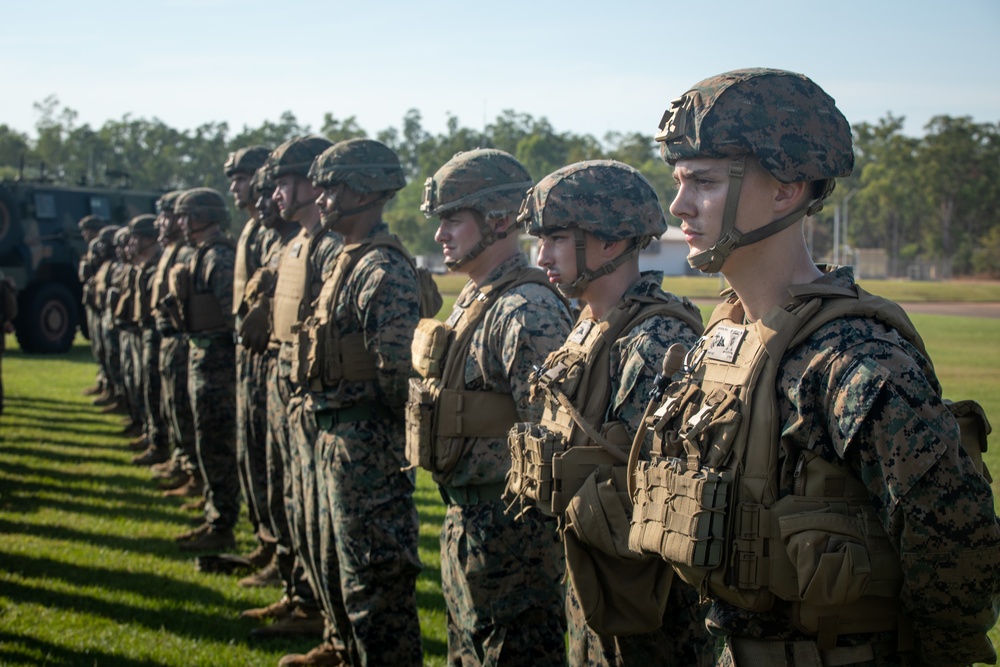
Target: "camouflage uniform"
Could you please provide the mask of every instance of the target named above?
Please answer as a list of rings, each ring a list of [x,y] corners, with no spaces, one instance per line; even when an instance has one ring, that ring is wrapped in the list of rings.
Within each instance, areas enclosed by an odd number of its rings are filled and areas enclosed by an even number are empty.
[[[78,278],[83,289],[82,300],[88,336],[90,341],[93,358],[98,365],[98,370],[95,385],[101,394],[107,390],[107,379],[100,363],[101,356],[99,331],[100,327],[99,316],[93,305],[93,295],[95,275],[99,266],[98,259],[93,246],[97,233],[105,224],[102,218],[95,215],[89,215],[79,220],[78,227],[84,235],[84,239],[87,243],[87,249],[80,260],[78,268]],[[93,234],[93,238],[87,239],[89,234]]]
[[[140,332],[141,345],[139,366],[142,374],[144,429],[150,447],[164,457],[169,451],[169,441],[166,421],[161,410],[161,387],[162,381],[159,369],[159,360],[161,336],[155,324],[152,307],[152,295],[154,278],[162,250],[157,244],[153,255],[136,269],[133,289],[135,302],[134,317]],[[135,218],[129,223],[133,236],[151,238],[155,245],[156,234],[155,217],[150,215]]]
[[[273,544],[269,518],[265,514],[267,510],[266,421],[266,355],[250,350],[238,340],[236,348],[236,448],[239,482],[247,503],[250,522],[261,544]],[[246,281],[261,267],[266,249],[278,241],[277,233],[264,227],[258,217],[254,216],[244,225],[236,245],[236,264],[233,303],[236,328],[239,332],[241,321],[241,305],[245,295]],[[227,177],[242,174],[252,175],[263,164],[271,150],[262,145],[240,148],[227,159],[224,170]]]
[[[331,276],[327,277],[313,316],[304,324],[310,355],[300,352],[299,380],[308,391],[299,416],[297,442],[316,442],[318,515],[307,516],[307,523],[318,527],[319,541],[310,545],[320,563],[324,612],[334,623],[352,665],[421,665],[422,647],[416,600],[416,579],[421,566],[417,552],[418,517],[413,498],[415,475],[406,470],[404,407],[412,368],[410,346],[419,317],[419,285],[411,257],[378,242],[388,238],[388,228],[381,220],[381,205],[406,184],[399,158],[387,145],[365,138],[336,143],[317,157],[310,172],[314,184],[327,192],[319,199],[324,224],[334,226],[343,218],[371,227],[363,238],[346,245]],[[344,211],[331,191],[339,188],[373,198],[370,203]],[[364,360],[356,370],[347,363]]]
[[[176,241],[168,245],[158,260],[153,279],[153,317],[159,340],[158,359],[157,367],[160,374],[160,400],[159,409],[166,431],[166,442],[173,460],[190,475],[202,475],[197,467],[197,451],[190,397],[188,391],[188,361],[189,343],[180,323],[166,311],[164,301],[167,296],[167,275],[173,267],[187,264],[194,250],[182,241]]]
[[[441,534],[442,589],[448,609],[449,665],[457,666],[500,664],[554,664],[563,660],[563,550],[554,524],[532,509],[516,519],[499,496],[511,461],[504,438],[481,438],[467,444],[466,454],[445,478],[436,478],[447,506]],[[500,296],[474,333],[465,365],[466,389],[512,394],[521,421],[538,421],[540,408],[529,401],[532,370],[567,336],[571,322],[569,310],[548,287],[527,283]],[[498,266],[484,282],[490,284],[508,273],[528,269],[526,258],[519,255]],[[455,320],[480,292],[471,281],[458,296],[451,319]],[[497,489],[483,502],[474,498],[477,489]]]
[[[3,412],[4,398],[2,374],[2,359],[5,348],[5,344],[6,332],[5,328],[7,323],[13,320],[16,315],[16,290],[12,281],[5,277],[2,271],[0,271],[0,416]]]
[[[698,593],[690,586],[675,578],[671,586],[660,628],[647,633],[627,635],[601,634],[588,627],[572,577],[567,588],[568,664],[592,667],[628,665],[666,665],[701,666],[714,664],[714,640],[705,630],[706,605],[700,605]],[[675,342],[690,348],[698,340],[698,333],[680,320],[653,316],[615,340],[611,352],[610,381],[612,401],[608,408],[607,421],[617,420],[623,423],[630,434],[636,431],[646,407],[654,376],[667,349]],[[643,275],[640,281],[632,286],[623,298],[648,297],[660,292],[663,275],[653,272]]]
[[[569,165],[545,177],[530,190],[517,219],[529,234],[540,236],[545,244],[539,251],[539,266],[559,276],[558,287],[563,294],[598,304],[585,306],[570,336],[533,377],[533,391],[543,407],[541,423],[515,427],[509,439],[515,461],[529,458],[521,449],[527,442],[517,435],[528,429],[553,440],[555,450],[565,448],[558,495],[544,506],[561,516],[569,580],[567,588],[568,664],[599,667],[623,665],[711,665],[714,661],[714,642],[703,625],[707,607],[699,603],[697,591],[677,579],[671,584],[671,570],[662,561],[621,556],[630,552],[624,540],[631,511],[626,495],[624,456],[643,417],[661,360],[670,346],[693,347],[704,327],[695,306],[661,290],[662,273],[639,273],[638,252],[666,231],[666,220],[654,189],[637,170],[613,160],[590,160]],[[596,243],[620,243],[621,251],[594,269],[587,262],[587,247]],[[529,488],[520,469],[513,470],[508,487],[520,492]],[[565,251],[573,247],[574,262]]]
[[[175,268],[171,284],[187,282],[185,295],[174,294],[183,305],[185,328],[189,342],[188,365],[188,392],[190,397],[198,462],[205,484],[205,519],[212,535],[219,536],[219,544],[231,540],[232,530],[238,520],[240,493],[235,454],[235,347],[233,329],[232,298],[235,251],[231,241],[218,226],[229,219],[224,201],[219,193],[205,187],[183,192],[176,202],[175,213],[183,220],[187,217],[190,226],[201,225],[208,236],[197,245],[188,260],[186,272]],[[196,303],[211,303],[209,308],[197,308]],[[180,278],[186,273],[190,278]]]
[[[121,259],[113,258],[110,263],[104,275],[105,283],[103,290],[102,319],[103,346],[106,355],[107,373],[113,395],[119,402],[124,403],[124,383],[121,348],[121,332],[115,320],[114,311],[121,297],[121,277],[128,267]]]
[[[958,425],[941,398],[941,389],[913,325],[896,305],[858,291],[850,269],[840,267],[805,285],[789,285],[785,301],[751,323],[737,293],[717,308],[700,350],[687,360],[683,378],[667,388],[650,468],[666,464],[664,482],[674,486],[667,457],[701,467],[703,478],[731,473],[727,521],[720,539],[726,554],[716,566],[670,559],[678,572],[693,580],[710,571],[704,585],[713,604],[708,617],[709,629],[727,640],[720,664],[963,665],[997,658],[985,632],[995,623],[1000,602],[1000,533],[989,485],[960,445]],[[829,96],[806,77],[789,72],[755,69],[731,72],[705,80],[675,102],[661,122],[662,155],[669,162],[701,157],[730,160],[729,199],[738,197],[741,170],[731,166],[750,154],[780,183],[820,183],[798,210],[743,235],[733,231],[737,206],[724,206],[720,238],[712,248],[690,255],[689,262],[705,271],[724,269],[731,248],[757,243],[821,207],[835,180],[853,170],[850,127]],[[653,522],[643,508],[655,486],[639,463],[631,541],[645,548]],[[727,406],[703,394],[722,390],[731,382],[737,399]],[[697,384],[687,398],[670,403],[690,383]],[[802,333],[784,345],[780,335]],[[836,317],[820,319],[826,308]]]
[[[311,232],[303,228],[281,248],[274,292],[270,347],[277,350],[275,363],[268,370],[267,416],[268,490],[273,532],[277,542],[278,564],[287,597],[297,605],[311,611],[319,606],[318,597],[321,593],[320,564],[310,557],[308,528],[305,519],[316,501],[314,447],[311,440],[294,441],[292,428],[296,423],[292,416],[301,406],[303,396],[291,378],[295,348],[289,333],[276,331],[273,314],[282,306],[281,299],[290,299],[297,312],[297,322],[302,322],[310,313],[323,281],[329,274],[344,244],[340,236],[317,226]],[[287,141],[272,152],[265,165],[272,178],[289,175],[305,178],[315,156],[331,145],[330,141],[317,137],[304,137]],[[305,253],[308,281],[303,293],[279,293],[288,273],[281,270],[286,263],[296,261]],[[318,545],[318,531],[313,538]]]

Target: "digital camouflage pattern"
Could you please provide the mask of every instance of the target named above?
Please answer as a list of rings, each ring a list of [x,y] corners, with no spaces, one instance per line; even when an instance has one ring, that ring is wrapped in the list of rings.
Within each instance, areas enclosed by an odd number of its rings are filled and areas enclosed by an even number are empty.
[[[667,223],[656,192],[643,175],[632,167],[613,160],[591,160],[571,164],[550,174],[533,186],[526,196],[517,219],[528,234],[537,235],[560,229],[573,228],[585,231],[604,241],[615,241],[632,238],[658,238],[667,230]]]
[[[500,499],[470,504],[449,503],[441,531],[442,590],[448,609],[449,665],[467,667],[492,664],[499,658],[504,664],[562,664],[565,655],[564,628],[563,553],[554,525],[533,508],[516,517]],[[572,319],[564,302],[548,287],[528,283],[501,294],[474,332],[465,363],[465,389],[509,393],[513,398],[521,421],[538,421],[541,408],[530,401],[530,378],[534,369],[567,337]],[[510,454],[505,438],[478,438],[468,444],[466,452],[446,478],[436,480],[450,491],[486,486],[502,486],[510,466]],[[512,272],[528,270],[527,260],[519,254],[496,267],[484,280],[484,285]],[[453,319],[479,294],[476,285],[470,281],[457,297]]]
[[[238,343],[236,350],[236,453],[240,486],[247,502],[249,518],[254,531],[262,541],[273,542],[268,512],[267,457],[266,453],[267,415],[267,354],[258,354]],[[258,220],[251,218],[244,226],[236,245],[237,273],[241,256],[246,276],[252,276],[263,264],[265,251],[277,241],[277,232],[263,227]],[[242,312],[239,307],[243,300],[244,285],[235,278],[233,297],[235,316],[235,327],[238,332]],[[234,168],[237,172],[246,166],[238,161]],[[266,152],[260,162],[268,156]]]
[[[162,379],[160,371],[160,349],[161,335],[155,324],[152,308],[152,286],[162,252],[157,246],[156,252],[140,269],[136,277],[135,296],[142,304],[137,311],[142,317],[138,322],[141,340],[141,361],[140,366],[143,377],[143,410],[145,422],[145,433],[151,447],[164,453],[169,453],[169,427],[161,409],[162,395]]]
[[[264,164],[271,152],[271,149],[262,145],[254,145],[241,148],[229,154],[224,164],[224,172],[227,177],[231,177],[237,173],[253,174],[259,168]]]
[[[174,203],[174,212],[178,217],[188,215],[198,222],[210,224],[228,225],[230,219],[229,210],[225,200],[219,192],[211,188],[199,187],[184,191],[178,196]]]
[[[214,333],[190,332],[188,391],[190,396],[199,466],[205,482],[205,521],[216,531],[231,530],[237,523],[240,505],[240,492],[235,453],[236,428],[235,369],[235,347],[232,334],[233,322],[231,311],[235,250],[219,231],[214,237],[199,244],[188,260],[192,294],[213,294],[218,302],[222,318],[227,323],[222,331]],[[174,211],[183,216],[195,207],[211,208],[207,194],[204,203],[199,199],[185,205],[189,190],[178,201]]]
[[[356,192],[363,194],[375,192],[394,192],[403,188],[406,184],[405,174],[396,152],[382,142],[364,138],[357,138],[336,143],[325,150],[316,158],[309,171],[309,177],[316,186],[327,187],[344,184]]]
[[[569,664],[591,667],[615,667],[623,665],[707,667],[715,662],[714,640],[705,629],[707,606],[699,603],[698,594],[692,587],[675,578],[671,587],[661,627],[651,632],[618,636],[598,633],[589,627],[572,579],[568,579],[566,602]],[[653,315],[643,320],[620,336],[611,344],[608,367],[603,371],[610,386],[610,401],[602,420],[593,425],[615,421],[622,422],[630,436],[638,430],[653,384],[667,350],[675,342],[690,350],[701,335],[680,319]],[[623,299],[651,297],[661,293],[662,273],[650,272],[645,274],[624,293]],[[571,397],[577,409],[582,409],[587,397],[578,395]],[[600,384],[600,369],[594,369],[590,385]],[[623,509],[623,518],[629,516]]]
[[[681,97],[673,100],[660,122],[656,141],[661,142],[661,155],[671,166],[679,160],[698,157],[725,158],[754,155],[767,172],[783,183],[820,180],[851,175],[854,163],[851,128],[831,97],[804,75],[782,70],[751,68],[733,71],[711,77],[695,85]]]
[[[421,209],[427,217],[439,216],[463,209],[477,210],[483,217],[498,217],[517,212],[526,191],[534,182],[524,166],[508,153],[495,149],[476,149],[458,153],[426,181]]]
[[[306,520],[316,553],[312,559],[320,565],[325,612],[335,621],[355,665],[422,665],[422,646],[415,594],[420,562],[417,552],[418,518],[413,498],[416,477],[406,469],[404,405],[407,397],[408,378],[412,375],[410,345],[419,317],[419,285],[408,258],[389,248],[377,247],[362,254],[335,294],[322,293],[315,314],[327,313],[340,336],[362,333],[366,350],[375,355],[376,379],[365,381],[340,380],[336,386],[314,386],[302,406],[300,443],[315,443],[315,479],[318,504]],[[388,233],[387,225],[377,224],[367,238]]]
[[[158,366],[161,380],[160,397],[160,412],[166,425],[168,445],[173,459],[187,472],[198,475],[194,428],[190,397],[188,393],[188,354],[189,346],[186,336],[177,328],[177,324],[167,311],[163,299],[165,295],[167,276],[173,266],[186,263],[194,250],[180,242],[169,244],[159,258],[153,280],[153,318],[160,340]]]
[[[265,163],[267,173],[272,180],[285,175],[294,175],[307,177],[315,157],[331,146],[332,142],[324,137],[314,136],[295,137],[283,143],[273,150]]]
[[[872,319],[856,317],[831,321],[785,354],[777,380],[777,400],[783,452],[800,448],[814,451],[827,461],[844,464],[867,486],[879,518],[901,560],[904,581],[901,596],[904,612],[912,620],[916,647],[913,655],[878,655],[877,664],[965,665],[974,662],[993,662],[996,655],[985,633],[996,622],[1000,587],[1000,535],[990,487],[958,444],[958,426],[940,399],[941,389],[930,362],[900,335]],[[772,639],[802,639],[789,622],[789,605],[778,600],[771,611],[754,614],[720,602],[713,603],[708,622],[714,633]],[[843,287],[854,285],[852,269],[840,267],[819,280]],[[792,487],[793,471],[783,464],[778,485],[784,494]],[[845,637],[845,641],[856,643],[871,641],[871,637]]]
[[[281,494],[286,523],[282,525],[279,514],[271,527],[277,531],[287,531],[287,536],[277,532],[279,562],[286,588],[292,589],[294,598],[306,606],[315,606],[321,589],[320,564],[310,558],[309,541],[305,504],[316,497],[314,441],[295,438],[297,431],[292,427],[302,419],[295,421],[291,415],[301,409],[301,395],[293,399],[299,388],[292,380],[292,362],[296,351],[294,345],[276,340],[272,327],[272,346],[278,347],[277,359],[273,370],[269,374],[267,405],[268,421],[269,493],[274,494],[277,490],[274,485],[279,465],[281,474]],[[329,275],[343,246],[342,236],[318,227],[310,234],[302,229],[282,247],[280,258],[292,251],[300,239],[304,247],[309,248],[309,273],[311,280],[305,300],[309,306],[319,294],[323,282]],[[273,498],[270,504],[277,512]]]

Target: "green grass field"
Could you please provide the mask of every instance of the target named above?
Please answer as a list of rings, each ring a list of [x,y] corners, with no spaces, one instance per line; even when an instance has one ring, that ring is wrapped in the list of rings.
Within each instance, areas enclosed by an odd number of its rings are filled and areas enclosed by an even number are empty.
[[[237,619],[240,609],[267,604],[277,598],[277,589],[251,590],[236,586],[236,577],[198,573],[191,559],[180,554],[171,538],[189,528],[198,517],[179,510],[180,500],[160,498],[145,469],[131,466],[117,417],[100,415],[79,392],[93,380],[94,367],[85,341],[80,340],[69,354],[56,357],[28,357],[11,348],[2,362],[7,405],[0,421],[0,665],[101,666],[219,666],[274,665],[283,653],[309,649],[312,642],[253,642],[246,636],[255,623]],[[977,398],[1000,426],[1000,320],[921,315],[912,317],[929,346],[948,398]],[[421,520],[420,552],[425,568],[417,584],[427,665],[443,665],[446,644],[444,606],[441,598],[437,536],[444,508],[428,475],[419,475],[417,497]],[[1000,436],[994,432],[986,463],[1000,472]],[[239,546],[246,552],[254,546],[248,523],[243,519],[238,530]],[[1000,645],[1000,632],[993,630],[994,645]]]

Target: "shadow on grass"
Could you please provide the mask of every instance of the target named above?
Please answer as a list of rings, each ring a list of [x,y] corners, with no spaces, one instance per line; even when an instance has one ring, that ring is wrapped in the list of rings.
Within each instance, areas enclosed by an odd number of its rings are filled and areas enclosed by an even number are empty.
[[[163,558],[188,559],[191,555],[180,552],[172,538],[138,534],[131,536],[112,535],[78,530],[66,526],[27,524],[0,519],[0,532],[9,535],[24,535],[46,539],[81,543],[126,552],[151,555]],[[186,528],[190,525],[182,522],[181,526]],[[0,555],[0,563],[4,559]]]
[[[37,639],[33,637],[6,632],[0,632],[0,664],[13,667],[32,667],[43,664],[49,667],[76,667],[82,665],[99,665],[103,667],[161,667],[170,664],[147,660],[138,660],[91,649],[76,651],[70,650],[61,645]]]

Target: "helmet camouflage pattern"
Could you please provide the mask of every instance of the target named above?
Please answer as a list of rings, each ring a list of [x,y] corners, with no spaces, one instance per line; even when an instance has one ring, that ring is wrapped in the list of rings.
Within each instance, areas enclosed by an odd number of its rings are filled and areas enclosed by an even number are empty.
[[[537,235],[553,229],[577,228],[590,233],[604,241],[616,241],[629,238],[658,238],[666,231],[667,223],[655,190],[642,174],[628,165],[612,160],[589,160],[566,166],[548,175],[530,190],[522,206],[518,220],[529,234]]]
[[[174,211],[177,216],[190,215],[194,220],[211,224],[229,224],[229,211],[225,200],[219,192],[211,188],[200,187],[184,191],[175,202]]]
[[[258,196],[265,193],[270,193],[274,191],[275,187],[274,181],[269,168],[266,164],[256,170],[253,175],[251,181],[251,186],[253,190]]]
[[[116,235],[119,230],[122,229],[120,226],[111,224],[101,228],[96,239],[95,240],[108,248],[114,247],[116,243]]]
[[[78,223],[78,229],[81,231],[87,230],[92,231],[98,231],[108,223],[101,216],[95,215],[89,215],[80,219]]]
[[[156,224],[156,216],[149,214],[144,214],[132,218],[128,224],[129,231],[132,235],[153,238],[157,238],[159,231]]]
[[[421,209],[428,218],[463,209],[472,209],[479,212],[484,218],[499,217],[517,212],[526,191],[534,183],[527,170],[518,160],[508,153],[494,149],[477,149],[458,153],[426,181]]]
[[[364,194],[375,192],[395,192],[406,186],[406,179],[398,156],[394,150],[380,141],[364,138],[356,138],[336,143],[325,150],[314,161],[308,175],[316,187],[331,187],[342,183],[357,193]]]
[[[130,230],[127,226],[116,228],[113,237],[113,245],[119,248],[123,248],[127,244],[130,234]]]
[[[732,71],[705,79],[673,102],[662,118],[656,140],[661,143],[661,154],[666,163],[675,164],[678,160],[697,157],[726,158],[753,155],[767,172],[783,183],[820,180],[851,175],[854,163],[851,128],[831,97],[809,78],[793,72],[762,68],[751,68]]]
[[[729,159],[729,184],[720,235],[711,247],[688,256],[690,266],[707,273],[719,272],[734,249],[759,242],[820,211],[826,198],[833,192],[836,178],[851,175],[854,163],[851,128],[831,97],[806,76],[788,71],[762,68],[751,68],[728,72],[703,80],[673,102],[661,119],[655,140],[661,143],[661,157],[672,166],[684,159],[700,158]],[[782,183],[815,182],[819,185],[805,204],[780,218],[744,234],[734,227],[744,173],[746,156],[753,156],[766,172]]]
[[[183,190],[174,190],[163,195],[157,200],[156,209],[158,213],[162,213],[166,212],[173,213],[176,201],[183,192]]]
[[[227,177],[231,177],[237,173],[252,174],[262,165],[271,153],[270,149],[261,145],[256,145],[241,148],[229,154],[224,165],[224,172]]]
[[[296,137],[285,142],[272,151],[268,157],[266,162],[271,178],[276,179],[282,176],[289,175],[308,176],[311,167],[315,158],[332,145],[330,141],[324,137],[313,135],[302,137]]]

